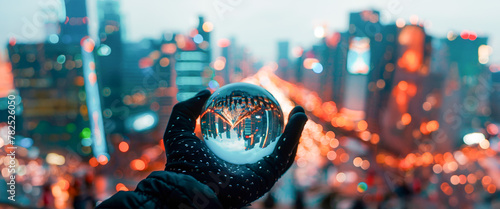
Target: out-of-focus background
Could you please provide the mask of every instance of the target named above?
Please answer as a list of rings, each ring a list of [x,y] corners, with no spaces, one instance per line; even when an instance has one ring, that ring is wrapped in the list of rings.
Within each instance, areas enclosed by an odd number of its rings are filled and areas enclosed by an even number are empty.
[[[162,137],[173,106],[203,89],[215,90],[228,83],[244,81],[260,85],[275,95],[285,113],[298,104],[304,107],[310,119],[306,125],[294,165],[266,196],[252,204],[253,208],[499,208],[500,164],[499,158],[500,96],[500,35],[498,4],[490,1],[413,1],[409,0],[355,1],[291,1],[195,0],[178,1],[56,0],[0,1],[0,170],[0,206],[16,208],[67,208],[91,206],[119,191],[133,190],[138,182],[153,171],[163,170],[166,160]],[[11,175],[15,176],[15,202],[10,199]],[[15,148],[15,161],[8,155]],[[15,134],[9,125],[15,121]]]

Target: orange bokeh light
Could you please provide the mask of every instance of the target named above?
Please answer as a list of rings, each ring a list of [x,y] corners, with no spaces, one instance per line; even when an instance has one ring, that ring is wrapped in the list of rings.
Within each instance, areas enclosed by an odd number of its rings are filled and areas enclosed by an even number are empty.
[[[134,159],[136,160],[132,160],[130,164],[130,167],[134,170],[142,171],[143,170],[146,168],[146,165],[144,161],[140,159]]]
[[[95,44],[94,40],[90,38],[87,36],[83,38],[82,37],[81,44],[82,48],[83,46],[84,51],[89,52],[89,53],[93,51],[95,46]]]
[[[129,149],[129,144],[127,142],[123,141],[119,143],[119,147],[118,145],[120,151],[123,152],[127,152]]]
[[[492,194],[495,193],[496,189],[496,186],[493,184],[491,184],[487,186],[487,191]]]
[[[406,91],[408,88],[408,83],[405,81],[400,81],[398,84],[398,88],[403,91]]]
[[[364,131],[360,133],[360,138],[364,141],[369,141],[371,136],[371,133],[368,131]]]
[[[305,69],[312,69],[314,64],[317,63],[319,63],[319,60],[315,58],[307,58],[303,61],[303,65]]]
[[[129,190],[124,184],[120,183],[118,183],[115,188],[116,188],[117,193],[119,191],[129,191]]]
[[[373,133],[371,137],[370,141],[372,144],[376,144],[379,143],[380,139],[379,135],[375,133]]]
[[[401,121],[403,125],[407,125],[411,123],[412,118],[410,114],[408,113],[404,113],[401,118]]]
[[[455,175],[452,175],[450,179],[450,181],[453,185],[457,185],[460,183],[460,179],[459,176]]]
[[[452,188],[448,183],[444,182],[445,183],[442,183],[440,187],[444,194],[445,193],[447,195],[451,195],[453,193],[453,189]]]
[[[93,167],[95,167],[99,165],[99,163],[95,157],[93,157],[89,160],[89,164]]]
[[[433,120],[431,121],[429,121],[426,125],[426,127],[427,131],[432,132],[433,132],[439,129],[439,123],[437,121]]]
[[[363,131],[367,129],[368,125],[366,121],[364,120],[362,120],[358,122],[357,127],[360,131]]]
[[[477,181],[477,179],[475,175],[473,174],[469,174],[467,177],[468,182],[471,184],[475,184]]]
[[[217,43],[218,46],[222,48],[228,47],[231,43],[231,41],[229,39],[223,38],[224,39],[220,39]]]
[[[213,27],[213,23],[209,22],[205,22],[202,26],[203,31],[207,32],[211,32],[212,31],[214,26]]]
[[[177,46],[175,44],[171,43],[167,44],[163,44],[161,47],[161,51],[166,54],[171,54],[175,53],[176,49],[177,51]]]
[[[214,69],[219,71],[224,69],[226,64],[226,60],[225,57],[218,57],[214,63],[213,62],[213,67]]]
[[[100,155],[97,160],[101,165],[104,165],[108,163],[108,158],[104,155]]]
[[[499,127],[497,125],[493,124],[489,124],[488,126],[487,124],[487,132],[492,135],[495,135],[499,133]]]
[[[460,179],[459,183],[462,184],[466,184],[467,182],[467,177],[466,176],[462,174],[462,175],[459,176],[459,181]]]
[[[470,184],[466,185],[464,189],[467,194],[471,194],[474,190],[474,186]]]
[[[485,185],[486,185],[490,184],[492,180],[490,176],[484,176],[482,179],[482,184]]]

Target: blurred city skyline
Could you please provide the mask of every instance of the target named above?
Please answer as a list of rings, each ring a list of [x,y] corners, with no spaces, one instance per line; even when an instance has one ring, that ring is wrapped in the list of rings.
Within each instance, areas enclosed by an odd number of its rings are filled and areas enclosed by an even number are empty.
[[[490,64],[500,63],[500,54],[495,49],[500,48],[500,28],[493,27],[496,19],[500,19],[500,14],[495,12],[497,7],[490,4],[500,4],[483,0],[477,1],[439,1],[387,0],[379,1],[365,0],[353,2],[319,1],[323,6],[319,7],[313,2],[301,2],[293,4],[287,4],[284,0],[270,2],[262,1],[225,1],[221,0],[203,1],[190,0],[179,2],[166,2],[158,0],[150,0],[147,5],[141,1],[124,1],[119,3],[125,29],[124,37],[126,42],[137,41],[147,38],[157,39],[165,32],[181,32],[193,27],[197,24],[197,15],[203,15],[209,21],[214,23],[213,40],[234,37],[239,44],[245,46],[257,58],[263,61],[272,61],[276,59],[277,53],[276,41],[289,40],[292,46],[308,46],[320,40],[314,35],[314,28],[318,26],[326,26],[327,33],[347,30],[349,12],[367,9],[375,9],[381,11],[381,23],[393,23],[400,18],[408,22],[413,15],[423,20],[427,33],[437,38],[444,38],[449,31],[459,33],[464,30],[474,31],[480,36],[489,36],[489,45],[494,48],[490,58]],[[35,1],[22,0],[15,2],[5,2],[7,6],[0,8],[0,13],[10,17],[0,20],[0,25],[5,29],[0,32],[0,43],[3,57],[8,38],[14,34],[19,41],[28,42],[36,42],[46,39],[43,25],[35,28],[34,37],[21,35],[26,22],[32,22],[36,15],[48,1]],[[96,0],[88,1],[89,16],[97,17],[95,9]],[[90,25],[90,33],[97,31],[97,26]],[[429,4],[446,9],[429,9]],[[150,26],[144,22],[154,22],[155,27]]]

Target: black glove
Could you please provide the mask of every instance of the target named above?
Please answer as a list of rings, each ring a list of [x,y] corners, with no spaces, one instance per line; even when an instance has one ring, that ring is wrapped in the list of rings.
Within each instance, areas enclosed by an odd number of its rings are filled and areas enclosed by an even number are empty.
[[[190,99],[179,103],[174,106],[164,137],[164,142],[167,158],[167,162],[165,170],[189,175],[208,186],[216,193],[218,198],[225,208],[240,208],[254,201],[269,191],[274,184],[288,169],[293,164],[301,134],[307,118],[302,107],[298,106],[293,109],[290,114],[288,123],[275,148],[274,152],[256,163],[239,165],[229,163],[217,157],[206,145],[206,144],[195,135],[194,131],[196,124],[196,120],[201,113],[203,106],[210,95],[209,90],[203,90]]]

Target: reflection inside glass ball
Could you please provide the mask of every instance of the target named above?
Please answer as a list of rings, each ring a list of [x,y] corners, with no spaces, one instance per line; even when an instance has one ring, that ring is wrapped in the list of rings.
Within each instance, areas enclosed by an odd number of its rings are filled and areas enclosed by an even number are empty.
[[[272,95],[262,87],[245,83],[234,83],[222,87],[213,93],[205,105],[201,117],[201,131],[204,140],[208,147],[220,158],[230,163],[239,164],[254,163],[266,156],[272,153],[282,133],[283,127],[283,113],[278,103]]]

